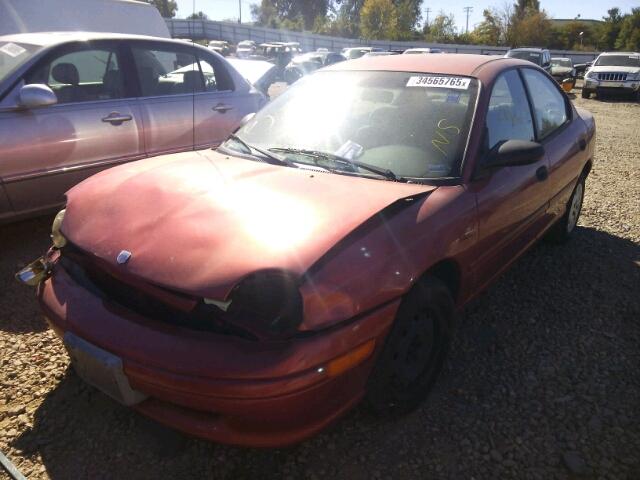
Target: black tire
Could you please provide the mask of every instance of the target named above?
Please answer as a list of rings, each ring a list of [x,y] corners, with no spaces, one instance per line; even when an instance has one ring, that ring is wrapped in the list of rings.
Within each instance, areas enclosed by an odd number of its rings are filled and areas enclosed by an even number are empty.
[[[583,88],[581,94],[582,98],[587,99],[589,99],[591,95],[591,91],[587,90]]]
[[[365,403],[376,415],[387,417],[401,415],[412,411],[424,400],[441,371],[453,333],[454,319],[454,302],[450,291],[444,283],[435,277],[427,277],[414,286],[404,298],[398,310],[394,324],[368,381]]]
[[[584,197],[585,183],[585,176],[582,174],[577,183],[567,204],[566,212],[561,218],[549,231],[546,236],[546,239],[554,243],[563,243],[569,240],[577,224],[580,215]]]

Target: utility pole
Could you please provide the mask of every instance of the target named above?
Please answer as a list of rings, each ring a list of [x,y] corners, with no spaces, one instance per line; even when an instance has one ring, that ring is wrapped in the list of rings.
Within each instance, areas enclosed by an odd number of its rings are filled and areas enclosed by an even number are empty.
[[[429,25],[429,15],[431,11],[431,8],[427,8],[426,11],[426,22],[427,28]]]
[[[241,24],[242,13],[241,0],[239,0],[238,5],[239,3],[239,12],[238,23]]]
[[[473,7],[469,6],[465,7],[462,9],[465,10],[466,14],[466,33],[468,33],[469,17],[471,11],[473,11]]]

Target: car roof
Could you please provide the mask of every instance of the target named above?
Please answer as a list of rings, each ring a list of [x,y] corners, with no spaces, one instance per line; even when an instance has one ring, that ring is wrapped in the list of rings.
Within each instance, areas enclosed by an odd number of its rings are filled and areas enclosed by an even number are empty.
[[[538,52],[547,50],[549,49],[537,47],[522,47],[518,48],[513,48],[508,51],[525,51]]]
[[[112,40],[148,40],[185,43],[180,40],[167,38],[142,35],[115,33],[103,32],[65,31],[63,32],[44,32],[16,34],[0,36],[0,41],[4,41],[29,44],[45,47],[75,41]]]
[[[449,54],[445,53],[437,55],[407,55],[367,56],[354,60],[339,63],[326,68],[323,70],[382,71],[392,71],[425,73],[448,74],[474,76],[477,69],[489,64],[494,64],[496,69],[501,70],[506,67],[519,65],[530,66],[530,62],[523,60],[507,58],[496,56],[469,54]]]
[[[636,52],[603,52],[599,55],[602,56],[607,56],[620,55],[625,56],[636,55],[640,55],[640,53]]]

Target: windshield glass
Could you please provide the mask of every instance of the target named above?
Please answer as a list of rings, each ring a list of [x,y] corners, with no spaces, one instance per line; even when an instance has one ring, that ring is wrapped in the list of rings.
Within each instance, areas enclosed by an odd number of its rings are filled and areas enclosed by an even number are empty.
[[[595,64],[597,66],[613,66],[636,67],[640,67],[640,55],[607,55],[605,56],[600,56],[597,60]]]
[[[573,66],[570,60],[566,59],[551,59],[551,65],[557,67],[563,67],[572,68]]]
[[[508,51],[508,57],[526,60],[539,65],[541,56],[540,53],[527,51]]]
[[[29,59],[32,54],[42,47],[22,43],[6,42],[0,42],[0,83],[15,69]]]
[[[355,71],[327,71],[314,74],[302,79],[256,114],[257,115],[236,133],[246,143],[264,150],[277,151],[278,155],[296,163],[318,164],[311,157],[300,154],[300,150],[323,152],[390,171],[398,177],[413,178],[443,178],[457,175],[466,145],[478,88],[476,79],[416,73]],[[246,153],[246,149],[231,139],[224,147]],[[371,171],[353,168],[352,173],[372,176]],[[332,165],[328,169],[345,167],[343,163]]]

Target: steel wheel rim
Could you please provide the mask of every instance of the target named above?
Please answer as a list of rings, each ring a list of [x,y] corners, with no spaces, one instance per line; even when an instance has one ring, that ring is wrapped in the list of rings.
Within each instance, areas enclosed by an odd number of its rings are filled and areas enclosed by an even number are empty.
[[[413,384],[429,367],[433,360],[437,351],[436,345],[437,339],[437,331],[436,322],[432,314],[428,311],[422,311],[414,316],[410,325],[403,333],[401,342],[394,354],[394,362],[396,362],[395,372],[396,382],[401,386],[406,388]]]
[[[578,219],[581,209],[583,197],[583,184],[579,183],[576,187],[569,209],[568,215],[567,228],[567,232],[571,232],[577,224]]]

